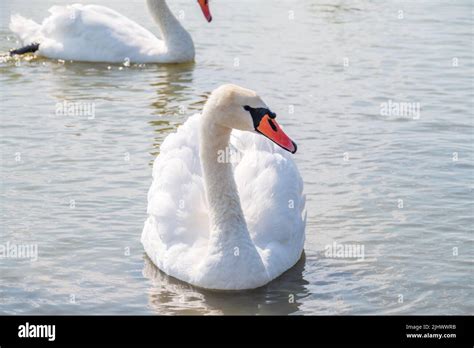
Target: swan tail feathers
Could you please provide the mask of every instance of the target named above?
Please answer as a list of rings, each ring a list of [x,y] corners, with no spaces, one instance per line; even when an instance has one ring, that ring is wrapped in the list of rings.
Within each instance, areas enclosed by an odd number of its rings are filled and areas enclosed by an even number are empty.
[[[16,34],[23,44],[27,44],[38,41],[39,33],[41,26],[33,20],[29,19],[17,14],[11,16],[11,20],[9,26],[10,30],[15,34]]]

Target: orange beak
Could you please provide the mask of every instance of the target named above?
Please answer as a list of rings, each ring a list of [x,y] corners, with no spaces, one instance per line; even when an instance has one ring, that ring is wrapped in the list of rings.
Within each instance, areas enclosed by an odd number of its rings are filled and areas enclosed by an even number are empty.
[[[297,145],[285,134],[275,119],[270,117],[269,114],[265,114],[261,119],[260,124],[256,127],[256,131],[262,134],[284,149],[294,154],[297,150]]]
[[[205,17],[208,22],[211,22],[212,20],[212,16],[210,12],[209,5],[209,0],[198,0],[198,2]]]

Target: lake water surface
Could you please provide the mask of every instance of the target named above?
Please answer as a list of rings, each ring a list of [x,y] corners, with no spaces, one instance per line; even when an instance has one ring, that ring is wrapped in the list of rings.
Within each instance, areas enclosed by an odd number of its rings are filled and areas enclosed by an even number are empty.
[[[268,1],[211,1],[214,22],[206,23],[195,0],[175,0],[169,2],[173,12],[185,14],[182,21],[193,37],[196,48],[196,64],[164,66],[85,63],[29,58],[3,60],[0,64],[1,164],[0,245],[37,245],[37,260],[9,257],[0,259],[0,313],[7,314],[470,314],[474,313],[473,241],[474,209],[473,93],[472,1],[348,1],[338,0]],[[147,258],[139,241],[146,216],[147,192],[151,182],[151,166],[163,140],[191,115],[200,111],[208,95],[218,85],[231,82],[256,90],[275,112],[299,148],[295,158],[304,180],[308,212],[304,258],[295,267],[265,287],[251,291],[227,293],[200,290],[162,274]],[[0,52],[20,46],[7,27],[10,15],[17,12],[41,22],[50,6],[70,1],[1,0],[0,7]],[[158,32],[142,0],[93,0],[127,15],[154,32]],[[336,245],[363,247],[364,258],[330,257],[328,248]],[[56,111],[66,102],[93,107],[93,115],[62,116]]]

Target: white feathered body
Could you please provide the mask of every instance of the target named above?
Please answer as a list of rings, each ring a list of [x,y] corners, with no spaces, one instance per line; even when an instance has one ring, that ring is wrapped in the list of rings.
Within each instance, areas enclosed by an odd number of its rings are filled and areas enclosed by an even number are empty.
[[[49,9],[50,15],[40,24],[19,15],[13,15],[10,24],[10,28],[19,38],[24,46],[33,43],[40,43],[37,54],[50,58],[68,60],[99,62],[112,62],[119,63],[127,60],[138,63],[173,63],[190,61],[194,59],[194,46],[190,36],[170,13],[165,3],[150,1],[149,8],[158,12],[154,15],[161,18],[163,27],[167,24],[172,25],[175,30],[168,29],[168,37],[166,41],[158,38],[148,30],[125,16],[105,6],[76,4],[65,6],[54,6]]]
[[[170,275],[197,286],[208,288],[233,290],[254,288],[264,285],[290,268],[300,259],[304,244],[305,214],[305,198],[303,194],[303,182],[291,155],[260,135],[236,130],[232,131],[230,145],[231,150],[222,156],[233,155],[233,171],[250,238],[246,238],[244,233],[236,233],[236,238],[217,241],[210,232],[211,227],[200,158],[199,131],[201,116],[197,114],[188,119],[177,131],[165,139],[153,167],[153,181],[148,194],[148,216],[142,235],[142,242],[148,255],[159,268]],[[245,227],[235,222],[235,230]],[[222,209],[233,210],[232,206],[223,206]],[[229,219],[234,218],[230,212]]]

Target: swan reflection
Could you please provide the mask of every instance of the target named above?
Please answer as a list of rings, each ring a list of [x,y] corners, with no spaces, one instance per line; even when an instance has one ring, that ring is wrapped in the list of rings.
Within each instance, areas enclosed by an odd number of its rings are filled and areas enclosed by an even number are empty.
[[[172,314],[195,315],[207,314],[220,315],[252,315],[256,314],[265,315],[285,315],[294,313],[300,310],[301,300],[309,295],[307,287],[308,283],[303,277],[305,265],[305,257],[304,253],[295,266],[265,286],[254,290],[236,291],[217,291],[198,288],[167,275],[158,269],[145,254],[144,259],[143,275],[151,281],[151,286],[148,291],[149,305],[157,314]]]

